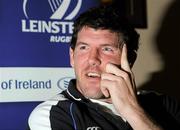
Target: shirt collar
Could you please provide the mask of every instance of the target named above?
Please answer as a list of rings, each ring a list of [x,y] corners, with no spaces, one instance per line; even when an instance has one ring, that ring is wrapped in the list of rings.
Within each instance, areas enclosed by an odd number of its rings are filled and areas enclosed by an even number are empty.
[[[73,80],[70,80],[68,87],[66,90],[66,92],[68,96],[69,97],[74,100],[79,101],[87,101],[88,99],[83,96],[77,89],[76,84],[76,79],[71,79]]]

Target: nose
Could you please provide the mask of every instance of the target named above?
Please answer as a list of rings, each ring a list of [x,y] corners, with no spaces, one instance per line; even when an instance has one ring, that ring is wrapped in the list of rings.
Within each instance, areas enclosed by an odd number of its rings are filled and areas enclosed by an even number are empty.
[[[91,50],[89,54],[89,58],[88,61],[90,66],[97,66],[101,64],[101,61],[99,53],[97,49],[93,49],[95,50]]]

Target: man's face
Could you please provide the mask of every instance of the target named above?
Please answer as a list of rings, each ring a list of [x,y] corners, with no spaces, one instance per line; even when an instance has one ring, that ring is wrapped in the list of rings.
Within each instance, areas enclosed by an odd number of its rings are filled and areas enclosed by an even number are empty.
[[[70,49],[70,58],[71,66],[74,68],[77,81],[76,86],[77,84],[77,89],[86,97],[90,98],[94,98],[98,99],[103,97],[103,95],[100,88],[101,74],[105,72],[105,68],[107,63],[112,63],[118,65],[120,65],[121,57],[121,50],[118,43],[119,39],[117,33],[113,33],[108,30],[96,30],[92,28],[88,27],[85,27],[78,33],[76,45],[74,50]]]

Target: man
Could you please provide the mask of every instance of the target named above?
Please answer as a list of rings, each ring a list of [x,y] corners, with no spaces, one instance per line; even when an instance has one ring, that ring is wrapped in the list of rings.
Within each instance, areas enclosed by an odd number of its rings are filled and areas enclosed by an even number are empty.
[[[75,21],[74,30],[70,47],[70,61],[71,65],[74,69],[76,78],[70,81],[68,89],[59,94],[54,98],[39,105],[31,114],[29,120],[29,126],[31,130],[133,130],[180,130],[180,111],[178,103],[169,97],[164,95],[158,95],[152,92],[139,92],[137,93],[133,74],[131,68],[133,65],[136,58],[136,54],[138,47],[138,43],[139,35],[135,30],[121,14],[110,6],[103,6],[98,8],[92,9],[84,13]]]

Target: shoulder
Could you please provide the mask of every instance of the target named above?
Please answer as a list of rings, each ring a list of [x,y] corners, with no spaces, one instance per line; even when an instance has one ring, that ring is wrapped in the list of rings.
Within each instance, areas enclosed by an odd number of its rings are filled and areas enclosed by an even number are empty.
[[[28,122],[29,126],[31,130],[38,130],[38,129],[48,130],[52,129],[50,127],[50,112],[52,108],[52,106],[54,106],[58,104],[58,103],[62,101],[69,100],[63,96],[65,95],[59,94],[57,95],[51,99],[40,104],[32,111],[29,117]]]
[[[180,105],[178,100],[173,97],[169,96],[170,95],[163,94],[153,91],[146,91],[142,90],[144,91],[139,91],[138,93],[138,97],[141,102],[152,103],[150,102],[155,103],[157,103],[163,105],[163,106],[169,108],[167,107],[171,107],[175,106],[173,107]]]
[[[164,117],[165,118],[166,114],[168,117],[168,115],[175,119],[176,121],[180,123],[180,102],[176,99],[175,98],[165,94],[161,94],[153,91],[141,91],[140,93],[139,91],[138,98],[140,103],[145,110],[155,116],[158,116],[162,118]]]

